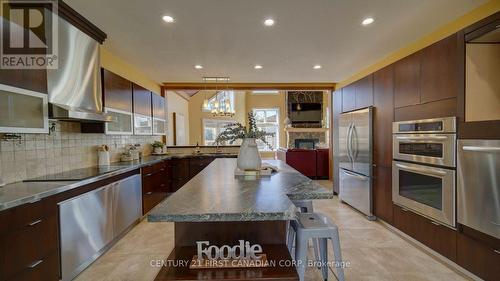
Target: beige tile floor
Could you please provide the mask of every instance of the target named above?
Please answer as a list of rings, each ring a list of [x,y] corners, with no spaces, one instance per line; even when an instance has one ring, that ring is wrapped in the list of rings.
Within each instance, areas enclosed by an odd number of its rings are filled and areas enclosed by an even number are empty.
[[[340,231],[343,259],[350,264],[345,270],[346,280],[401,280],[410,281],[469,280],[440,262],[428,254],[391,231],[379,222],[371,222],[367,220],[360,214],[346,205],[339,202],[337,197],[330,200],[315,200],[315,210],[328,214],[338,225]],[[173,223],[150,223],[144,220],[130,231],[107,252],[77,277],[77,281],[97,280],[114,281],[153,281],[160,268],[150,266],[150,260],[164,259],[173,247]],[[306,280],[321,280],[321,272],[313,268],[308,268],[306,275]],[[331,188],[331,182],[325,181],[319,182],[326,187]],[[329,280],[336,280],[334,275],[330,273]]]

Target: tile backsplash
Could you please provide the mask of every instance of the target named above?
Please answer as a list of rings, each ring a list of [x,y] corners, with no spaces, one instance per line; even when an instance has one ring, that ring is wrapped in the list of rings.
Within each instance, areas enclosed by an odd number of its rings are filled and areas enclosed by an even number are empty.
[[[56,122],[55,131],[50,134],[21,134],[21,140],[0,140],[0,178],[6,183],[11,183],[34,177],[97,165],[98,161],[97,150],[100,145],[107,144],[110,149],[111,162],[119,161],[120,155],[124,150],[127,144],[140,144],[144,155],[149,155],[151,152],[151,143],[157,140],[161,140],[161,136],[142,136],[120,135],[90,134],[84,134],[80,133],[80,123],[66,122]]]

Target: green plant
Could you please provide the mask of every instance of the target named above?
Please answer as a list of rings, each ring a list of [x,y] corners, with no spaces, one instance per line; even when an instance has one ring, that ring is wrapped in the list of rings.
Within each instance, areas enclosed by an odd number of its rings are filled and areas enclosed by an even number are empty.
[[[155,148],[160,148],[164,146],[164,143],[160,141],[156,141],[152,143],[152,147]]]
[[[274,136],[274,133],[269,133],[263,130],[258,129],[256,124],[255,117],[254,113],[248,113],[248,128],[240,123],[232,123],[224,126],[224,130],[218,135],[215,141],[218,144],[228,141],[232,145],[237,139],[254,138],[260,140],[270,148],[272,149],[272,146],[266,141],[266,136]]]

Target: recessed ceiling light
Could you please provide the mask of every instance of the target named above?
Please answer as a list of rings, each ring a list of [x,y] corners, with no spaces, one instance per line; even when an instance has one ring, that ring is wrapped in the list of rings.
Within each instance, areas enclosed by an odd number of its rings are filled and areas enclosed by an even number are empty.
[[[317,64],[318,65],[314,65],[313,68],[314,69],[320,69],[323,67],[321,65]]]
[[[163,21],[164,21],[168,23],[170,23],[174,22],[174,18],[170,16],[166,15],[162,17]]]
[[[201,65],[195,65],[195,67],[194,65],[195,69],[203,69],[203,66]]]
[[[255,65],[254,68],[257,69],[261,69],[264,68],[260,65]]]
[[[371,18],[367,18],[362,21],[362,24],[366,26],[367,25],[369,25],[373,23],[374,21],[374,19],[370,17]]]
[[[272,26],[276,23],[275,22],[273,19],[269,18],[267,19],[265,19],[264,24],[264,25],[268,26]]]

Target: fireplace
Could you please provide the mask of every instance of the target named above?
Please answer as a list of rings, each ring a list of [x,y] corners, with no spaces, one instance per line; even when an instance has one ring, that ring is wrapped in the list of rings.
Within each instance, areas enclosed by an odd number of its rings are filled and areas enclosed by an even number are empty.
[[[316,143],[320,142],[319,141],[319,139],[295,139],[295,148],[302,149],[315,149]]]

